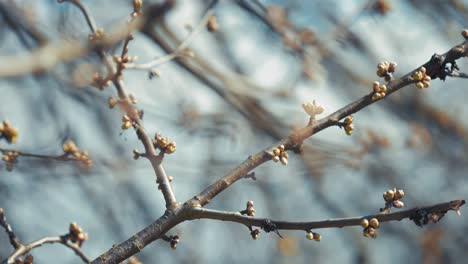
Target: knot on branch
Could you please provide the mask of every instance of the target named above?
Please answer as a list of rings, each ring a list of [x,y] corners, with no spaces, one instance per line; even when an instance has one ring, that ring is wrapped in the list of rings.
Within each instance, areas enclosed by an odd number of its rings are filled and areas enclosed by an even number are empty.
[[[425,65],[428,70],[428,74],[432,79],[439,78],[445,82],[446,76],[452,76],[454,72],[459,70],[456,60],[466,55],[466,44],[462,44],[457,46],[453,48],[447,53],[443,55],[435,54],[431,57],[430,61]]]
[[[460,211],[459,208],[465,204],[465,200],[455,200],[450,202],[449,208],[448,210],[444,210],[437,212],[431,212],[427,210],[420,209],[415,212],[409,219],[411,220],[417,225],[421,227],[428,224],[432,223],[436,223],[440,221],[443,217],[449,210],[456,211],[457,214],[460,215]]]
[[[261,228],[266,232],[268,233],[270,232],[274,232],[281,238],[283,238],[279,232],[278,229],[277,225],[272,221],[268,219],[264,220]]]
[[[414,215],[410,217],[410,221],[411,220],[417,225],[421,227],[428,224],[432,223],[436,223],[440,221],[447,212],[448,211],[434,212],[429,212],[425,210],[417,210],[414,214]]]
[[[268,232],[276,231],[277,229],[277,228],[276,224],[271,221],[272,220],[266,219],[263,223],[262,228],[265,232],[270,233]]]

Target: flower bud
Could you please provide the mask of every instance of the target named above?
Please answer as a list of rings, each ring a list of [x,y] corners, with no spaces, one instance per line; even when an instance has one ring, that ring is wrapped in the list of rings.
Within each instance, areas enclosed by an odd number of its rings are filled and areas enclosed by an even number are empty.
[[[380,224],[377,218],[373,218],[369,220],[369,226],[371,226],[371,227],[376,229],[379,228]]]
[[[313,233],[313,239],[316,241],[320,241],[322,237],[321,235],[317,233]]]
[[[394,200],[396,201],[393,201],[392,205],[396,208],[402,208],[404,207],[404,203],[403,202],[399,200]]]
[[[361,221],[361,225],[363,228],[367,228],[369,225],[369,221],[366,219],[362,219]]]
[[[405,194],[403,190],[397,190],[395,193],[395,199],[398,199],[396,200],[403,198]]]
[[[384,191],[383,197],[385,201],[392,201],[394,198],[395,194],[393,190],[389,190],[385,192]]]
[[[461,33],[462,36],[466,39],[468,39],[468,29],[464,29]]]
[[[287,158],[283,157],[280,159],[283,166],[284,164],[285,166],[289,163],[288,162]]]
[[[273,155],[275,156],[279,156],[281,151],[277,148],[273,148],[272,151]]]
[[[127,129],[131,128],[132,125],[131,122],[127,121],[128,122],[124,122],[121,127],[123,130],[127,130]]]

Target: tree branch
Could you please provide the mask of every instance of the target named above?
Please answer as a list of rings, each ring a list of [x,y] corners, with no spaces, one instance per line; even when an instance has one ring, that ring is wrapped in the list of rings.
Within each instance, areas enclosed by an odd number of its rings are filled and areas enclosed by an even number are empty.
[[[0,208],[0,226],[2,226],[9,237],[10,243],[15,249],[17,249],[22,246],[22,245],[18,239],[12,228],[8,223],[5,214],[4,216],[4,212],[3,208]]]
[[[130,63],[125,66],[129,69],[150,70],[160,65],[176,58],[185,56],[183,51],[194,41],[196,36],[202,31],[208,22],[208,21],[213,14],[213,9],[208,9],[200,21],[194,29],[190,33],[188,37],[174,50],[170,53],[164,56],[158,58],[149,62],[141,64],[134,63]]]
[[[86,263],[90,263],[90,259],[83,253],[80,247],[80,243],[74,243],[70,241],[70,234],[54,237],[45,237],[27,244],[22,244],[17,237],[8,223],[4,214],[3,208],[0,208],[0,224],[5,230],[9,237],[10,243],[14,248],[16,250],[5,260],[1,263],[14,264],[16,259],[21,256],[26,254],[35,248],[39,247],[45,244],[58,243],[62,244],[71,249]]]
[[[66,237],[68,236],[66,235],[62,236],[52,237],[45,237],[37,240],[25,245],[21,245],[14,253],[9,256],[6,262],[8,264],[14,264],[16,259],[21,256],[26,254],[35,248],[48,244],[58,243],[63,245],[69,248],[75,252],[75,254],[79,256],[84,263],[91,263],[89,258],[84,254],[79,246],[75,243],[70,242]]]
[[[162,164],[162,159],[160,155],[157,155],[152,139],[145,130],[139,115],[134,113],[139,113],[138,109],[134,106],[126,92],[125,85],[114,64],[105,50],[101,48],[96,49],[96,51],[103,60],[108,70],[108,74],[118,93],[121,103],[123,111],[130,117],[138,137],[142,143],[145,149],[145,153],[144,157],[148,158],[156,174],[157,182],[165,200],[167,209],[174,209],[178,205],[168,177]],[[78,6],[81,11],[86,18],[91,31],[95,33],[95,26],[92,19],[84,6],[79,1],[71,0],[70,2]],[[133,27],[129,27],[125,32],[124,43],[122,54],[125,54],[128,44],[131,39],[130,32]],[[161,5],[159,8],[158,14],[164,13],[168,8],[172,6],[169,2]],[[132,17],[130,24],[134,23],[134,21],[141,21],[137,18]]]
[[[301,145],[305,139],[322,130],[331,126],[340,125],[340,120],[382,99],[372,99],[372,93],[351,103],[328,116],[292,133],[286,138],[248,158],[237,167],[186,202],[182,207],[177,207],[171,211],[167,211],[162,217],[121,244],[113,247],[92,262],[95,263],[117,263],[139,252],[147,245],[155,240],[160,238],[171,228],[183,221],[196,219],[197,210],[201,210],[204,214],[199,214],[200,218],[210,218],[245,223],[264,227],[264,221],[269,219],[261,219],[257,222],[253,219],[240,216],[236,213],[227,215],[219,211],[207,210],[200,208],[208,203],[217,195],[245,176],[255,168],[267,161],[271,160],[271,149],[280,145],[284,145],[286,150],[300,151]],[[418,224],[422,225],[439,220],[444,213],[449,210],[456,210],[465,203],[462,199],[451,202],[389,214],[374,215],[383,221],[389,221],[410,218]],[[467,55],[468,41],[466,41],[442,55],[434,55],[424,66],[427,71],[427,75],[434,79],[439,78],[444,80],[447,75],[446,65],[449,63],[453,65],[456,60]],[[357,225],[361,218],[352,218],[350,219],[336,219],[331,222],[325,221],[300,223],[282,222],[277,222],[283,229],[314,228],[336,227],[353,225]],[[416,83],[411,77],[420,67],[397,80],[388,82],[386,95],[388,95],[406,86]],[[427,218],[432,215],[438,215],[437,219]],[[146,25],[145,33],[150,31]]]
[[[272,158],[268,153],[273,148],[280,145],[284,145],[286,150],[299,150],[304,140],[318,132],[331,126],[340,125],[339,120],[351,115],[372,104],[383,99],[372,99],[372,93],[359,99],[336,111],[328,116],[290,134],[288,138],[282,140],[250,157],[223,177],[209,186],[189,201],[194,205],[203,206],[210,202],[214,197],[226,189],[231,185],[243,177],[255,168]],[[465,41],[461,44],[456,46],[444,54],[440,55],[435,54],[428,62],[423,65],[426,69],[426,73],[433,79],[438,78],[444,79],[447,74],[445,66],[449,63],[453,65],[457,59],[467,56],[468,48],[468,41]],[[415,72],[422,67],[419,67],[399,79],[390,81],[387,85],[387,89],[386,96],[408,85],[415,83],[410,76]]]
[[[435,215],[443,215],[436,218],[439,219],[448,211],[458,211],[461,206],[465,204],[465,200],[455,200],[448,202],[422,207],[418,207],[393,213],[377,214],[348,218],[341,218],[317,221],[299,222],[278,221],[266,218],[256,218],[247,216],[237,212],[222,211],[203,208],[201,207],[191,208],[189,215],[189,220],[198,219],[209,219],[239,223],[249,227],[255,226],[263,229],[267,232],[279,230],[302,230],[307,231],[312,229],[335,228],[340,228],[350,226],[360,226],[362,219],[366,219],[377,218],[379,222],[398,221],[408,218],[421,226],[431,222],[430,216]]]

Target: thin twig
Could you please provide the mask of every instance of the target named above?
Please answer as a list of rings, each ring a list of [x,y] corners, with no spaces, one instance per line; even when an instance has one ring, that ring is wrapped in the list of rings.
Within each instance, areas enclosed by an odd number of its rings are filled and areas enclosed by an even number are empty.
[[[48,244],[58,243],[63,245],[69,248],[75,252],[75,254],[79,256],[84,263],[91,263],[90,259],[84,254],[80,247],[76,244],[71,242],[67,239],[67,235],[62,236],[52,237],[45,237],[37,240],[25,245],[21,245],[15,252],[8,257],[7,262],[9,264],[13,264],[17,258],[21,256],[26,254],[35,248]]]
[[[418,223],[425,220],[420,218],[436,215],[444,214],[449,210],[458,211],[461,206],[465,204],[465,200],[455,200],[453,201],[447,202],[424,207],[418,207],[393,213],[377,214],[348,218],[341,218],[317,221],[301,222],[278,221],[265,218],[256,218],[243,215],[238,212],[223,211],[208,209],[200,207],[192,208],[192,212],[190,214],[190,219],[209,219],[233,222],[239,223],[249,227],[255,226],[271,231],[282,230],[303,230],[305,231],[313,229],[334,228],[340,228],[350,226],[357,226],[361,225],[361,220],[366,219],[377,218],[379,222],[398,221],[408,218]]]
[[[22,246],[22,245],[14,232],[12,228],[8,223],[5,215],[4,214],[4,209],[2,208],[0,208],[0,224],[5,230],[9,238],[10,242],[11,245],[16,249],[17,249]]]
[[[21,151],[19,151],[11,149],[6,149],[0,148],[0,152],[5,153],[10,152],[14,152],[18,154],[18,156],[28,157],[55,161],[82,161],[72,156],[67,155],[69,154],[64,154],[56,156],[52,156],[40,154],[29,153]]]
[[[107,53],[104,49],[97,49],[96,51],[103,61],[109,71],[108,75],[113,77],[111,80],[116,89],[121,102],[122,108],[131,119],[137,135],[145,149],[145,157],[148,158],[155,172],[157,180],[156,180],[163,195],[165,200],[167,209],[174,209],[178,204],[170,182],[163,166],[161,157],[157,155],[156,150],[153,144],[153,141],[146,131],[139,116],[134,113],[138,113],[138,109],[135,108],[127,94],[124,83],[118,74],[117,76],[118,71]],[[125,31],[125,42],[123,52],[124,52],[130,40],[129,33],[133,27],[129,26],[127,31]],[[90,17],[89,13],[84,5],[80,4],[80,9],[85,17]],[[170,4],[162,5],[159,12],[165,12]],[[129,25],[132,25],[135,21],[139,21],[142,19],[137,18],[130,21]],[[96,28],[90,23],[90,30],[92,31]],[[71,1],[74,3],[77,1]]]
[[[162,64],[172,60],[176,58],[185,56],[184,51],[195,39],[195,38],[204,28],[208,22],[208,21],[213,14],[214,13],[212,9],[209,9],[204,15],[203,17],[194,29],[190,33],[188,37],[171,53],[153,60],[146,63],[141,64],[131,63],[126,64],[126,67],[129,69],[150,70]]]

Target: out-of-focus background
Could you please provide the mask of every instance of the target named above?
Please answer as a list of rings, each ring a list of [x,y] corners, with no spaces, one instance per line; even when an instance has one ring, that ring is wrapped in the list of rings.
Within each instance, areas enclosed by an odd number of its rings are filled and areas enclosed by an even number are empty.
[[[242,161],[308,121],[301,104],[315,99],[326,108],[323,116],[370,92],[378,61],[394,61],[399,63],[395,76],[400,76],[424,63],[435,53],[443,53],[463,40],[459,32],[468,25],[468,0],[395,0],[373,1],[297,0],[284,1],[224,0],[215,5],[215,15],[220,28],[214,33],[203,30],[190,46],[196,58],[169,62],[157,68],[161,76],[149,79],[147,71],[125,70],[124,81],[144,112],[144,124],[151,134],[159,132],[177,142],[177,151],[164,160],[168,174],[174,177],[173,184],[179,201],[188,199]],[[17,144],[0,146],[38,154],[60,155],[63,142],[72,138],[80,149],[88,151],[95,165],[88,171],[68,162],[51,162],[21,157],[11,173],[0,167],[0,205],[22,241],[66,233],[70,222],[75,221],[89,233],[89,240],[84,243],[83,251],[92,258],[121,242],[160,216],[164,210],[164,201],[156,186],[152,168],[145,159],[133,160],[132,148],[143,149],[133,130],[121,131],[120,110],[107,108],[107,97],[116,95],[113,86],[101,91],[89,85],[90,67],[100,68],[98,56],[90,55],[59,66],[49,72],[0,80],[0,120],[7,119],[20,130]],[[288,166],[268,162],[255,170],[257,181],[241,180],[207,206],[222,210],[242,211],[247,200],[254,200],[257,216],[288,220],[312,220],[363,215],[377,212],[383,205],[382,192],[393,187],[405,189],[405,207],[432,204],[467,197],[468,109],[466,102],[468,81],[460,78],[450,78],[445,81],[433,80],[429,89],[406,88],[354,115],[355,132],[350,137],[337,127],[329,128],[307,140],[303,156],[291,155]],[[245,261],[265,263],[313,262],[318,263],[464,263],[468,246],[468,222],[465,215],[448,214],[439,224],[420,228],[408,220],[383,225],[376,240],[364,238],[360,227],[318,230],[323,237],[320,243],[306,240],[304,232],[281,231],[284,240],[273,233],[263,234],[255,242],[245,227],[238,224],[204,220],[183,223],[169,232],[181,236],[181,242],[174,252],[165,241],[155,241],[136,256],[144,263],[239,263]],[[25,54],[46,43],[65,38],[71,41],[84,41],[89,33],[84,17],[73,5],[43,0],[1,0],[0,5],[0,56]],[[135,40],[129,44],[129,54],[144,62],[166,54],[165,47],[176,47],[200,21],[209,1],[178,0],[170,11],[145,32],[134,32]],[[132,9],[130,0],[84,1],[98,26],[107,30],[126,22]],[[79,263],[79,258],[61,245],[46,245],[31,252],[38,263]],[[0,231],[0,259],[12,252],[6,234]],[[468,62],[460,60],[460,69],[468,72]],[[143,7],[156,2],[147,0]],[[119,52],[119,46],[109,52]]]

